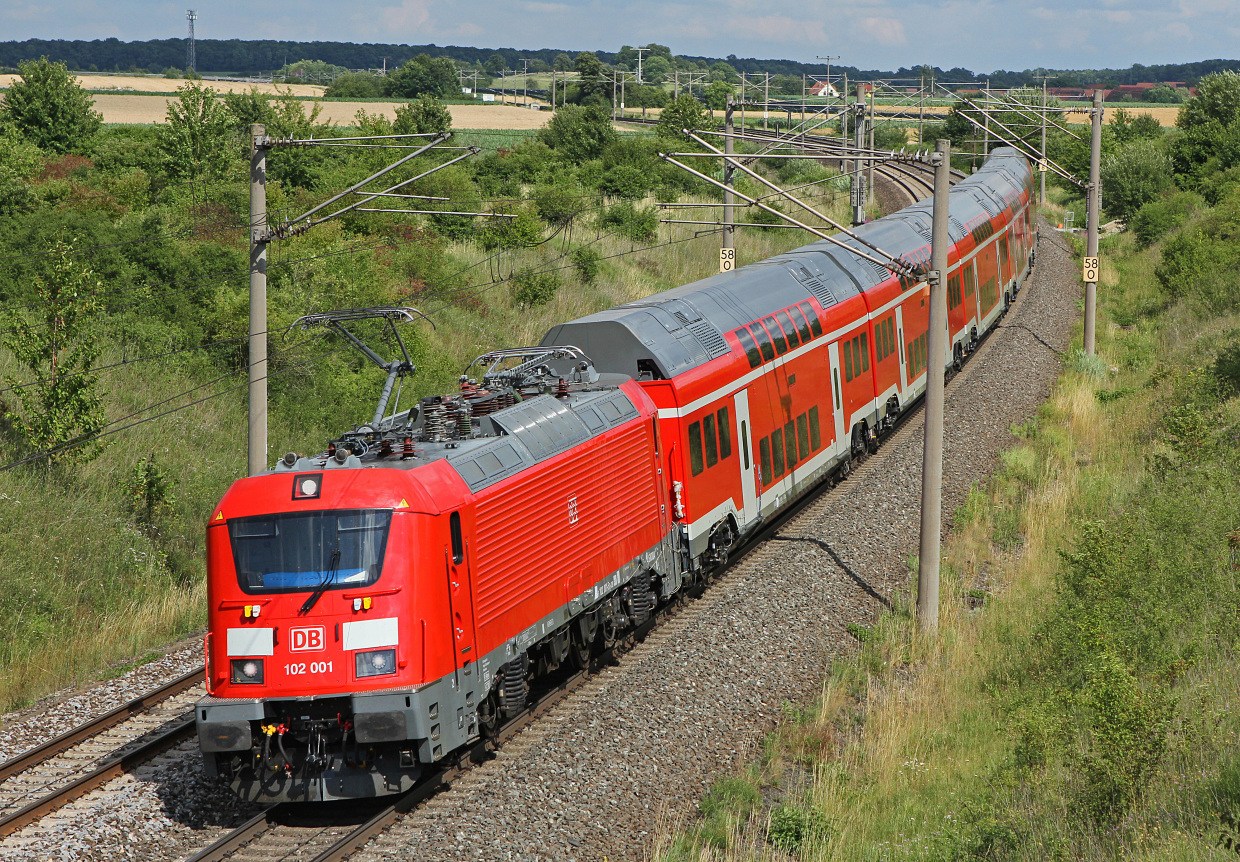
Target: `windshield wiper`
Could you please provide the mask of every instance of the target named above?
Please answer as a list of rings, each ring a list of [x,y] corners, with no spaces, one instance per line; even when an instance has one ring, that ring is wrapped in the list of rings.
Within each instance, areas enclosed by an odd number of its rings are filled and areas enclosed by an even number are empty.
[[[316,588],[307,598],[299,610],[299,615],[304,615],[310,611],[335,579],[341,556],[340,548],[336,547],[332,552],[329,563],[329,568],[324,578]]]

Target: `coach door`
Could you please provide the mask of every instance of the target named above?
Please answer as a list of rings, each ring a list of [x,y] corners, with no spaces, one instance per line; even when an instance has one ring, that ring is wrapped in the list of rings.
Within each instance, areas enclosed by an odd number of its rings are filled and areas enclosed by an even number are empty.
[[[759,505],[755,472],[755,466],[752,462],[753,457],[750,439],[750,424],[749,394],[747,389],[741,389],[734,398],[737,427],[736,438],[739,442],[740,456],[737,460],[739,464],[743,502],[743,519],[746,525],[752,523],[759,516]]]
[[[835,452],[847,451],[851,441],[845,433],[845,421],[840,374],[839,341],[830,344],[829,351],[832,388],[832,399],[835,435]]]
[[[900,374],[900,388],[902,393],[909,387],[907,360],[905,354],[905,346],[903,330],[903,322],[902,305],[897,305],[895,311],[895,320],[897,331],[897,343]]]

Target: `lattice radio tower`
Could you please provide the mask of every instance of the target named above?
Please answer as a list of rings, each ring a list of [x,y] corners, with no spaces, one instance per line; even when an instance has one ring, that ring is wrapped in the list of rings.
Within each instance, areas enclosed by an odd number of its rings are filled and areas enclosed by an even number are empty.
[[[187,10],[188,31],[189,37],[188,41],[187,68],[188,71],[196,71],[195,44],[195,23],[197,16],[194,9]]]

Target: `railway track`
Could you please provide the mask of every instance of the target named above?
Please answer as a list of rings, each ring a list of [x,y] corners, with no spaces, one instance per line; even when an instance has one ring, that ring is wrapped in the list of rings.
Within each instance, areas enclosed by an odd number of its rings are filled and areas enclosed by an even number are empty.
[[[0,838],[7,837],[192,736],[194,732],[193,704],[201,695],[202,670],[195,669],[136,699],[0,764]]]
[[[907,204],[911,205],[932,195],[934,168],[928,164],[913,161],[901,162],[892,161],[875,164],[874,173],[881,177],[907,199]],[[749,139],[784,145],[837,162],[841,168],[846,160],[849,148],[841,142],[823,136],[745,129],[744,134]],[[657,120],[634,118],[626,118],[622,122],[640,125],[657,125]],[[964,172],[953,168],[951,174],[953,184],[967,176]]]
[[[925,163],[912,161],[891,161],[875,164],[875,174],[882,177],[907,197],[910,204],[933,195],[933,167]],[[829,138],[810,135],[788,135],[783,133],[747,130],[745,135],[753,139],[784,144],[838,163],[842,166],[847,159],[848,148],[841,143]],[[953,184],[966,176],[964,172],[952,168],[950,180]]]
[[[359,823],[346,825],[337,813],[346,811],[345,805],[279,803],[266,809],[189,858],[186,862],[271,862],[292,858],[314,862],[335,862],[346,858],[422,803],[449,787],[475,764],[490,758],[497,747],[509,741],[571,694],[595,672],[615,660],[622,650],[629,648],[681,603],[677,602],[667,606],[660,615],[640,628],[625,641],[593,660],[590,668],[577,671],[541,690],[537,699],[523,712],[503,725],[494,740],[483,739],[458,754],[453,762],[437,770],[407,793],[370,807],[367,817]],[[346,812],[354,818],[358,810],[356,803],[350,803]]]

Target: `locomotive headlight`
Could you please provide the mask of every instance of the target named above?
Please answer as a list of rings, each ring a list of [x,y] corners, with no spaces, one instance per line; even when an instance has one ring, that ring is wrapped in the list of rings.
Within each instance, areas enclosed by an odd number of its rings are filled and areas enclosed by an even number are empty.
[[[396,672],[395,649],[385,649],[376,651],[358,652],[355,656],[356,677],[360,678],[392,674]]]
[[[235,684],[262,684],[264,680],[264,664],[262,659],[234,659],[230,661],[231,675],[231,682]]]

